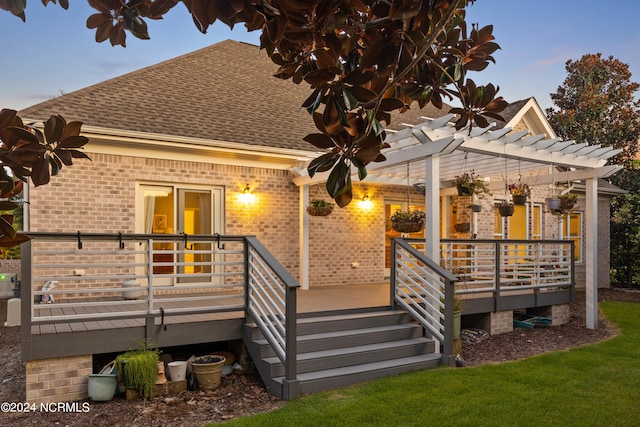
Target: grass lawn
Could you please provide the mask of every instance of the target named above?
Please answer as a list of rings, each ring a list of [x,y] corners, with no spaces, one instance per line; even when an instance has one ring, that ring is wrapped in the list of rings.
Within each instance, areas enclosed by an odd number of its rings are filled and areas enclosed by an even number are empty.
[[[600,305],[606,316],[617,325],[621,332],[619,336],[608,341],[571,350],[538,356],[515,362],[458,369],[442,368],[409,373],[350,387],[303,397],[273,412],[229,421],[224,426],[355,426],[366,425],[389,426],[640,426],[640,304],[608,302]]]

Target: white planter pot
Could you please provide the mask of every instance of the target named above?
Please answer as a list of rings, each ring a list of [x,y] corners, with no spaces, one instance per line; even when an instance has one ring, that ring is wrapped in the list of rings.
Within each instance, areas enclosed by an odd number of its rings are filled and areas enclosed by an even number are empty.
[[[142,297],[144,293],[140,288],[141,288],[138,283],[135,279],[131,280],[127,280],[121,283],[123,288],[138,288],[138,290],[133,289],[131,290],[123,291],[122,294],[123,299],[128,300],[134,300],[138,299]]]

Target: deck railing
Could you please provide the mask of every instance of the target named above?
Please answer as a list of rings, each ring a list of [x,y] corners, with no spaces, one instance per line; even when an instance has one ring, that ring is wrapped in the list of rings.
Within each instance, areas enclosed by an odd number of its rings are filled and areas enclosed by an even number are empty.
[[[456,292],[460,294],[477,294],[490,292],[496,297],[507,295],[528,290],[539,291],[573,287],[574,281],[574,242],[570,240],[476,240],[442,239],[441,244],[441,264],[456,277]]]
[[[451,274],[403,239],[393,239],[391,247],[391,276],[392,304],[397,304],[409,312],[423,327],[428,333],[442,345],[441,351],[443,363],[449,366],[455,365],[455,355],[453,349],[454,302],[455,292],[454,288],[456,278]]]
[[[34,326],[43,331],[71,328],[79,322],[113,320],[138,321],[142,318],[148,329],[157,324],[159,317],[161,326],[168,317],[177,315],[210,314],[225,316],[249,317],[255,322],[285,366],[285,394],[298,395],[296,364],[296,290],[300,286],[256,238],[251,236],[73,233],[26,233],[32,239],[22,245],[23,266],[22,270],[23,324],[28,335]]]
[[[268,341],[285,368],[285,380],[283,384],[283,398],[290,399],[299,397],[299,382],[297,378],[297,348],[296,344],[297,330],[297,314],[296,293],[299,285],[287,271],[264,247],[255,237],[247,237],[247,254],[248,266],[246,270],[248,287],[247,298],[247,311]]]
[[[23,245],[23,258],[31,261],[23,264],[22,278],[23,288],[28,291],[29,320],[32,325],[45,325],[82,321],[144,318],[149,323],[155,318],[186,314],[240,312],[244,310],[244,286],[243,279],[245,238],[240,236],[169,235],[53,233],[27,233],[32,239]]]

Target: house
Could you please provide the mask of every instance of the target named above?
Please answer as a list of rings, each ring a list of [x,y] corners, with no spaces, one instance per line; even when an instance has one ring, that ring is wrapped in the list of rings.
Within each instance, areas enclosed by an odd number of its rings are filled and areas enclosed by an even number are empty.
[[[188,300],[198,285],[188,279],[203,273],[211,278],[223,273],[206,263],[218,263],[239,282],[246,249],[207,255],[215,247],[229,250],[245,236],[255,235],[287,272],[263,273],[262,279],[275,276],[304,290],[327,286],[389,283],[398,268],[392,261],[401,250],[430,268],[451,262],[478,283],[491,274],[514,278],[520,292],[532,285],[559,289],[560,300],[537,290],[498,300],[493,289],[469,288],[466,293],[487,297],[467,300],[469,311],[479,316],[489,311],[508,314],[489,318],[489,327],[495,332],[511,327],[513,304],[534,300],[534,306],[560,304],[564,314],[575,284],[608,286],[608,199],[615,191],[593,185],[593,180],[616,172],[616,167],[602,168],[615,150],[585,147],[557,139],[533,97],[510,105],[504,121],[489,129],[455,132],[445,111],[428,108],[395,117],[388,134],[392,144],[387,163],[372,165],[367,180],[355,183],[353,203],[323,218],[306,213],[309,198],[325,198],[321,173],[309,179],[304,166],[319,154],[301,138],[315,131],[306,111],[297,108],[308,95],[306,88],[273,78],[274,64],[253,45],[227,41],[21,110],[24,120],[42,120],[55,113],[84,123],[83,132],[91,141],[85,148],[91,159],[62,170],[47,186],[28,189],[27,230],[54,250],[26,250],[32,260],[27,273],[32,297],[39,297],[36,268],[56,268],[55,277],[69,281],[51,292],[60,305],[68,297],[70,310],[82,303],[72,302],[82,291],[81,282],[123,272],[106,271],[91,274],[82,267],[50,261],[54,251],[71,257],[95,238],[93,250],[100,255],[108,235],[136,256],[128,275],[147,276],[150,296],[157,285],[164,293]],[[34,305],[34,298],[23,298],[23,323],[40,329],[23,328],[23,352],[28,372],[59,357],[84,367],[80,377],[90,370],[92,354],[126,349],[132,338],[122,331],[106,331],[94,336],[86,325],[56,330],[57,336],[48,336],[45,326],[65,321],[66,313]],[[409,208],[427,211],[427,229],[403,237],[414,238],[433,263],[391,239],[402,235],[391,228],[390,217],[395,211]],[[149,297],[149,310],[141,324],[122,325],[137,328],[134,337],[153,335],[160,342],[187,343],[191,332],[176,326],[164,336],[158,325],[165,325],[165,309],[155,307]],[[518,206],[510,219],[498,216],[496,203],[508,197],[504,184],[520,175],[534,188],[528,205]],[[485,177],[494,194],[479,201],[454,195],[453,177],[471,169]],[[565,181],[583,196],[577,209],[554,216],[545,209],[543,200]],[[492,260],[504,254],[515,254],[501,273],[482,268],[459,255],[465,251],[477,255],[482,245],[491,246]],[[523,266],[517,263],[524,241],[511,248],[495,245],[507,239],[535,241],[530,247],[540,251],[553,246],[548,257]],[[460,233],[453,227],[472,200],[484,206],[482,212],[468,216],[474,232]],[[39,396],[37,375],[27,386],[28,400],[78,398],[79,394]],[[218,340],[236,336],[244,319],[225,319],[225,335],[215,336]],[[145,250],[125,246],[133,234],[149,239]],[[285,396],[299,395],[298,379],[281,380],[294,386],[281,392]],[[177,239],[195,253],[177,253]],[[230,303],[228,311],[243,311],[242,301]],[[75,332],[94,337],[89,344],[80,342]],[[541,265],[556,267],[562,273],[540,272]],[[252,240],[244,244],[262,254],[263,250]],[[221,240],[199,240],[201,236],[228,236]],[[109,302],[124,307],[137,307],[135,302]],[[65,234],[64,242],[47,233]],[[120,316],[130,322],[133,312]],[[587,186],[574,183],[586,178]],[[442,271],[443,283],[451,280]]]

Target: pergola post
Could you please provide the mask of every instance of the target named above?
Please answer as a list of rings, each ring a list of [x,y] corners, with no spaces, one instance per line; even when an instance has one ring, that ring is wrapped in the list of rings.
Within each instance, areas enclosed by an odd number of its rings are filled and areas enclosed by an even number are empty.
[[[309,290],[309,215],[306,209],[309,202],[309,184],[299,186],[299,201],[300,205],[299,210],[299,226],[300,230],[299,243],[299,283],[302,290]]]
[[[598,189],[597,178],[588,178],[586,181],[586,203],[585,210],[586,230],[585,237],[586,243],[585,254],[586,276],[585,274],[586,300],[586,327],[589,329],[598,329],[598,294],[597,290],[598,282],[598,241],[597,237],[598,221]]]
[[[440,246],[440,156],[437,154],[425,158],[425,212],[426,216],[425,221],[425,254],[435,260],[439,260],[440,256],[439,252]]]

